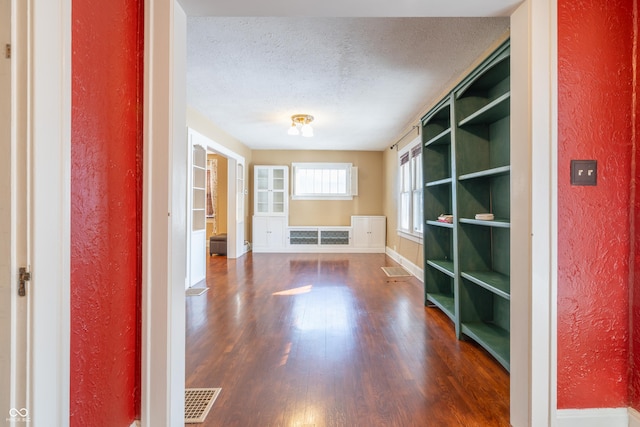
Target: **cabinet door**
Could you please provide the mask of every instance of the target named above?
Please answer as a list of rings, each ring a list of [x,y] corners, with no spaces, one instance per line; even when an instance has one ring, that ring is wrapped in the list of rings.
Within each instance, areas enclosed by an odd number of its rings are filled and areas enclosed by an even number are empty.
[[[353,238],[353,243],[355,248],[384,248],[386,243],[386,218],[382,216],[352,216]]]
[[[279,217],[268,217],[268,235],[267,237],[269,249],[283,248],[285,245],[285,218],[281,216]]]
[[[253,216],[253,243],[254,251],[258,252],[263,251],[270,251],[284,247],[285,237],[285,231],[286,219],[282,216]]]
[[[368,217],[369,231],[369,242],[368,240],[369,247],[376,248],[384,248],[386,243],[386,222],[385,217]]]
[[[253,245],[254,249],[258,249],[267,247],[268,245],[267,233],[268,229],[268,217],[264,216],[254,216],[253,221]]]
[[[275,166],[270,171],[271,174],[270,179],[270,201],[269,212],[276,214],[286,214],[287,191],[288,187],[287,172],[286,166]]]
[[[254,189],[255,204],[254,209],[254,213],[260,215],[286,215],[288,202],[288,170],[287,166],[255,166],[254,171],[254,178],[255,182]]]
[[[255,167],[255,213],[265,214],[269,213],[269,207],[270,203],[269,198],[270,189],[269,182],[269,169],[265,167]]]
[[[359,248],[363,248],[368,247],[369,237],[369,223],[368,218],[364,217],[352,217],[353,237],[353,243],[354,247]]]

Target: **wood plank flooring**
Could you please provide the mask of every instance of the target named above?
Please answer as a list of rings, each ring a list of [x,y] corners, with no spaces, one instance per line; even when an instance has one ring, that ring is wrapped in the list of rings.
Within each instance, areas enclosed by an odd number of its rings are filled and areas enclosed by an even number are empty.
[[[222,391],[202,426],[274,427],[401,426],[509,426],[509,375],[503,368],[474,343],[455,340],[452,322],[436,308],[424,308],[422,283],[413,277],[388,278],[380,267],[399,265],[383,254],[248,254],[236,260],[208,256],[207,286],[211,289],[201,296],[186,297],[186,387],[221,387]]]

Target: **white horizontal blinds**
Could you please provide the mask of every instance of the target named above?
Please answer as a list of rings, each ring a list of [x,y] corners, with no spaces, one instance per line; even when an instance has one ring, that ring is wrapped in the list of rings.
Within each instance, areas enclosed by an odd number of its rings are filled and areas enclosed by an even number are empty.
[[[296,177],[297,189],[296,193],[299,195],[324,194],[344,194],[347,192],[346,181],[346,170],[324,169],[299,169]]]
[[[351,164],[317,163],[301,164],[294,164],[294,196],[305,197],[338,197],[351,196]]]
[[[412,190],[412,228],[415,233],[423,233],[423,195],[422,182],[423,178],[422,167],[422,144],[418,144],[411,149]]]

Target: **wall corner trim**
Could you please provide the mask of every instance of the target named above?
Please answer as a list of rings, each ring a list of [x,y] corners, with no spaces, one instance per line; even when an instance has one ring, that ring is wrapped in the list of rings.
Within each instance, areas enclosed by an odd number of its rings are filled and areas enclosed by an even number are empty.
[[[629,409],[628,407],[628,419],[629,417],[628,426],[631,427],[640,427],[640,413],[639,411],[635,409],[630,407]]]
[[[589,427],[607,426],[608,427],[626,427],[634,425],[630,423],[630,418],[631,408],[622,407],[624,408],[599,408],[577,409],[567,409],[557,410],[556,421],[556,427],[570,427],[574,426]]]

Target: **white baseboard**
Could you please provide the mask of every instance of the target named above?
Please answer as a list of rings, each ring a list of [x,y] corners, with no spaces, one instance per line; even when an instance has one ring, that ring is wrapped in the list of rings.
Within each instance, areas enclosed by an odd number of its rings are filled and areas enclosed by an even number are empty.
[[[631,427],[640,427],[640,412],[632,408],[628,408],[628,413],[629,419],[628,426]]]
[[[401,265],[414,276],[422,282],[424,277],[423,269],[416,265],[412,263],[408,260],[395,251],[388,247],[386,249],[386,254],[395,261]]]
[[[130,426],[131,427],[141,427],[141,425],[140,420],[134,420]]]
[[[629,408],[601,408],[579,409],[573,409],[557,410],[556,418],[557,422],[555,426],[560,427],[627,427],[630,425],[629,412]]]

